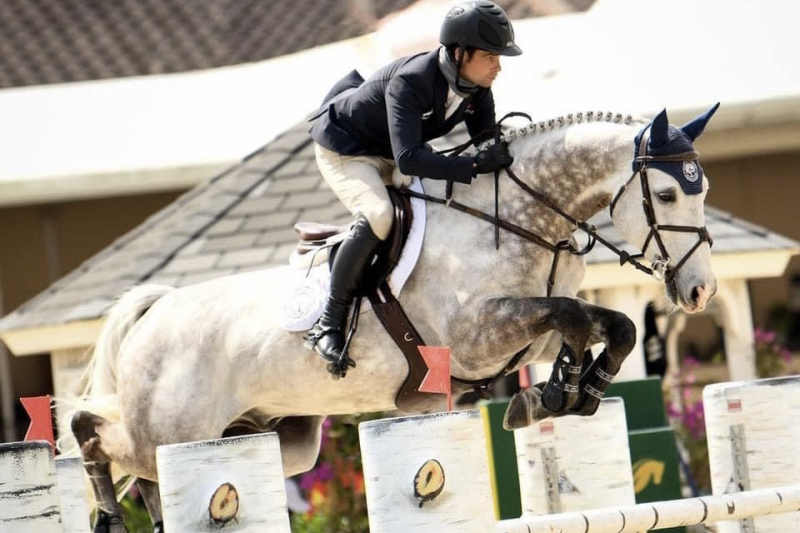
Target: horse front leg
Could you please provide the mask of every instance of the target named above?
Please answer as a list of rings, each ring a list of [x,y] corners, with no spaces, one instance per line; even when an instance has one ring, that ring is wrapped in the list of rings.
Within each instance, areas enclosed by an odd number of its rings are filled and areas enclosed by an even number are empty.
[[[541,326],[548,330],[557,330],[563,335],[564,343],[554,363],[549,380],[514,395],[505,414],[504,427],[509,430],[528,426],[547,417],[569,414],[591,415],[595,412],[606,389],[635,343],[635,326],[624,314],[591,305],[579,300],[564,298],[539,298],[535,304],[536,308],[547,311],[546,316],[539,316]],[[606,350],[583,371],[584,348],[598,342],[606,342]]]
[[[605,348],[594,360],[582,374],[580,378],[580,397],[578,403],[569,410],[573,413],[584,416],[591,416],[596,412],[607,388],[619,371],[624,360],[633,349],[636,342],[636,332],[634,324],[627,316],[619,312],[585,304],[594,325],[594,330],[592,342],[605,342]]]
[[[561,334],[564,341],[559,353],[555,355],[553,367],[549,380],[540,387],[539,391],[531,392],[537,396],[518,400],[523,403],[528,399],[536,403],[536,409],[543,408],[543,413],[531,415],[532,406],[520,406],[525,413],[522,419],[564,413],[579,402],[579,385],[585,348],[592,335],[592,322],[580,303],[575,299],[563,297],[506,298],[490,298],[481,304],[479,313],[474,322],[480,324],[481,328],[470,335],[462,335],[464,331],[457,331],[458,338],[469,342],[467,350],[471,353],[469,364],[464,360],[461,368],[476,370],[480,367],[487,369],[497,364],[497,352],[504,353],[529,343],[548,332],[555,331]]]

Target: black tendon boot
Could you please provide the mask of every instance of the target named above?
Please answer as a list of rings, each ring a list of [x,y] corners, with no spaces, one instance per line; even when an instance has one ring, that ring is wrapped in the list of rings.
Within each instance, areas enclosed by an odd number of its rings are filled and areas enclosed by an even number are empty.
[[[330,294],[320,318],[305,336],[306,347],[314,350],[329,363],[328,370],[337,379],[346,375],[347,369],[356,365],[344,352],[345,344],[345,332],[347,321],[348,309],[359,284],[363,272],[372,260],[375,249],[381,241],[374,234],[366,218],[362,216],[358,216],[348,234],[340,246],[332,265],[330,285]]]
[[[606,349],[604,349],[581,376],[579,385],[580,391],[580,398],[577,404],[571,408],[571,412],[583,416],[592,416],[597,410],[606,390],[619,370],[619,365],[613,365]]]

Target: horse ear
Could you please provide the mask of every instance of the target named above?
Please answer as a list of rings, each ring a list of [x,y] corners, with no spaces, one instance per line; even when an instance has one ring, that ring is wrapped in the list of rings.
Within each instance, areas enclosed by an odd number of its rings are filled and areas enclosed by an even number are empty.
[[[718,108],[721,103],[718,102],[703,114],[690,121],[690,122],[681,127],[681,130],[693,141],[703,132],[706,125]]]
[[[649,144],[654,147],[665,145],[669,140],[668,131],[668,121],[666,109],[664,109],[654,117],[651,127]]]

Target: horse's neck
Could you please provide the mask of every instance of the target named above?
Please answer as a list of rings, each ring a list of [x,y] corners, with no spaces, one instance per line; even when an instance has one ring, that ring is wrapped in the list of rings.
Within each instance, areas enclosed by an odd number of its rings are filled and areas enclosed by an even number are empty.
[[[579,220],[586,220],[611,203],[611,198],[630,174],[630,162],[633,155],[633,138],[640,126],[631,126],[611,123],[588,123],[552,131],[544,135],[518,139],[511,145],[518,176],[564,211]],[[538,202],[531,202],[527,194],[517,192],[508,199],[515,217],[527,220],[528,224],[540,233],[558,240],[566,238],[575,230],[568,221],[543,208]]]

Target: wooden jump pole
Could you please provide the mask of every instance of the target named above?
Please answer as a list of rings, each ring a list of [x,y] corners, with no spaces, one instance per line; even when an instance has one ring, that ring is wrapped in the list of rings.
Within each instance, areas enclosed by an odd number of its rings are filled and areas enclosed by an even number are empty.
[[[752,517],[800,510],[800,484],[770,489],[765,489],[720,495],[649,503],[623,507],[600,509],[554,515],[524,517],[499,522],[494,529],[494,533],[631,533],[675,527],[712,523],[720,521],[740,520]]]

